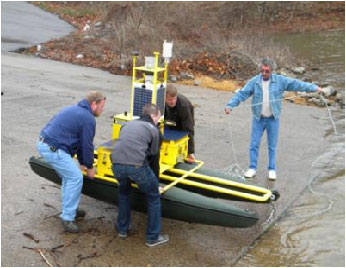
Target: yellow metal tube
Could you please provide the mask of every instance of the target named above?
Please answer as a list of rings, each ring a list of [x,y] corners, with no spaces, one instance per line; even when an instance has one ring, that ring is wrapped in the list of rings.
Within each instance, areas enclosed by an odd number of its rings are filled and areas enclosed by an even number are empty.
[[[167,83],[168,71],[168,64],[169,63],[165,62],[164,69],[165,69],[164,74],[164,83],[167,87]]]
[[[224,188],[217,186],[211,185],[207,185],[202,183],[196,182],[180,177],[179,182],[183,183],[183,184],[197,187],[220,193],[233,195],[234,196],[253,201],[262,202],[267,202],[271,195],[272,194],[270,190],[268,190],[268,192],[262,196],[260,196],[248,193],[244,193]],[[171,181],[176,182],[176,178],[162,174],[161,177]],[[174,185],[170,184],[166,186],[168,186],[172,185],[173,186]]]
[[[134,110],[133,112],[134,103],[133,105],[134,99],[134,85],[136,78],[136,56],[133,56],[133,69],[132,82],[131,99],[130,106],[131,116],[131,120],[133,120],[133,116]]]
[[[153,85],[152,100],[152,104],[157,104],[157,89],[158,71],[158,57],[160,53],[158,52],[154,52],[155,58],[154,66],[153,77]]]
[[[114,178],[108,177],[97,175],[95,175],[95,178],[109,182],[114,183],[118,185],[120,183]]]
[[[188,176],[196,178],[220,184],[237,187],[243,189],[266,194],[267,193],[271,191],[265,188],[252,185],[249,185],[224,179],[205,175],[197,173],[193,173]],[[169,169],[168,172],[172,172],[181,175],[185,174],[186,172],[185,170],[175,169]]]
[[[200,168],[204,163],[201,161],[197,161],[199,162],[197,166],[185,173],[182,177],[176,178],[174,180],[171,184],[167,185],[161,190],[161,194],[162,194],[178,183],[182,181],[196,170]],[[165,176],[162,173],[160,177]]]

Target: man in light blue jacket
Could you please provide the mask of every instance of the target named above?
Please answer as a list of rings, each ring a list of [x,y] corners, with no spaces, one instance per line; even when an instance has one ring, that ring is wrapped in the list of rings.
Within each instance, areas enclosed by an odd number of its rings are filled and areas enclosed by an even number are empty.
[[[265,129],[267,131],[269,160],[268,169],[269,173],[268,178],[275,181],[277,177],[276,172],[275,154],[278,137],[279,125],[279,119],[281,111],[282,100],[284,91],[304,91],[308,92],[321,91],[322,89],[316,85],[311,83],[307,83],[299,80],[272,73],[274,65],[273,61],[266,59],[262,59],[260,67],[260,74],[253,77],[240,91],[239,90],[227,104],[225,108],[225,113],[230,114],[233,108],[234,108],[251,96],[253,96],[252,101],[252,110],[253,116],[250,149],[250,162],[249,169],[244,173],[244,177],[251,178],[256,175],[257,162],[260,142]]]

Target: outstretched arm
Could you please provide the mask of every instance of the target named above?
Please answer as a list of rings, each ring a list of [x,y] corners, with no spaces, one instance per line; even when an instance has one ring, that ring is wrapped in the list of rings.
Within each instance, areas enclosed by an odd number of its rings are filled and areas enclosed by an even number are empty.
[[[225,113],[228,114],[231,112],[231,109],[237,106],[242,102],[249,98],[252,94],[253,96],[255,81],[255,79],[253,78],[239,91],[235,94],[231,100],[227,103],[225,109]]]
[[[301,80],[296,79],[288,77],[285,77],[285,90],[288,91],[301,91],[312,92],[317,91],[321,92],[323,90],[315,84],[301,81]]]

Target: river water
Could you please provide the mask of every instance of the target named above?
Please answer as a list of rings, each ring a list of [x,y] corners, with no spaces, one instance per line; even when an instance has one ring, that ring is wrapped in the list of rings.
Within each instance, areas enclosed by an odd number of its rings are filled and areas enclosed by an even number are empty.
[[[321,118],[321,122],[326,126],[325,138],[327,143],[325,153],[317,157],[313,164],[314,170],[311,180],[311,184],[300,197],[272,227],[255,243],[244,257],[235,266],[269,266],[273,267],[280,266],[292,267],[300,266],[317,267],[322,266],[326,267],[345,266],[345,112],[343,108],[337,107],[330,107],[330,112],[333,120],[328,116],[329,112],[326,112],[326,118]],[[295,34],[276,37],[277,42],[287,43],[297,58],[319,68],[319,70],[312,72],[313,81],[325,82],[330,84],[340,91],[345,92],[345,31],[331,31],[317,34]]]

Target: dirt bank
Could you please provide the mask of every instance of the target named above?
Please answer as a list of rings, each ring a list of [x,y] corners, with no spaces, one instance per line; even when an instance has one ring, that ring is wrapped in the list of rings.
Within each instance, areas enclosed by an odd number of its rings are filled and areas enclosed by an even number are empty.
[[[293,3],[285,2],[229,2],[169,2],[162,4],[158,2],[32,2],[36,5],[50,12],[57,14],[63,19],[76,27],[76,32],[63,38],[52,40],[43,44],[38,54],[42,57],[107,70],[114,74],[132,74],[132,62],[131,51],[139,49],[140,55],[149,55],[154,51],[162,52],[162,44],[165,39],[174,42],[173,58],[169,66],[169,73],[176,75],[187,72],[196,75],[204,75],[221,80],[238,80],[243,81],[249,79],[257,70],[254,63],[264,56],[274,58],[280,67],[296,63],[296,60],[287,47],[279,45],[272,41],[270,36],[274,33],[280,33],[318,31],[324,31],[329,29],[344,28],[345,6],[340,2],[297,2]],[[28,52],[36,53],[36,47],[32,47]],[[210,87],[217,87],[217,83]]]
[[[235,205],[256,211],[260,216],[259,224],[250,229],[235,229],[186,223],[163,218],[163,231],[170,235],[170,242],[166,245],[156,248],[147,248],[144,244],[146,216],[141,213],[134,212],[134,233],[125,240],[118,239],[112,227],[117,214],[117,207],[83,196],[81,205],[88,213],[85,219],[79,222],[82,234],[64,234],[59,219],[55,217],[60,209],[60,190],[46,180],[35,175],[29,168],[28,161],[32,155],[36,155],[35,143],[41,129],[47,121],[63,107],[75,103],[82,98],[87,90],[96,89],[103,91],[108,98],[104,114],[97,119],[96,146],[110,139],[111,133],[112,116],[129,109],[131,77],[113,75],[97,69],[84,67],[12,53],[2,53],[2,90],[5,94],[1,97],[2,159],[1,167],[2,175],[2,233],[1,238],[2,266],[47,266],[39,252],[22,247],[40,248],[43,254],[51,264],[63,266],[230,266],[268,226],[266,222],[272,210],[272,206],[267,204],[257,204],[235,203]],[[230,117],[223,114],[223,106],[234,93],[214,91],[199,87],[178,85],[179,90],[189,98],[196,106],[196,157],[206,162],[206,168],[224,169],[236,161],[232,150],[233,143],[238,163],[244,170],[248,164],[248,148],[251,118],[251,110],[245,105],[236,109]],[[278,179],[274,186],[281,192],[281,197],[276,204],[274,220],[278,218],[289,204],[294,201],[310,180],[313,173],[311,164],[323,151],[323,138],[324,128],[320,119],[328,115],[325,110],[314,107],[299,106],[286,102],[283,106],[283,111],[278,149]],[[266,178],[267,152],[264,139],[260,155],[259,167],[257,180],[259,185],[270,186]],[[22,234],[29,233],[39,240],[38,244]]]

